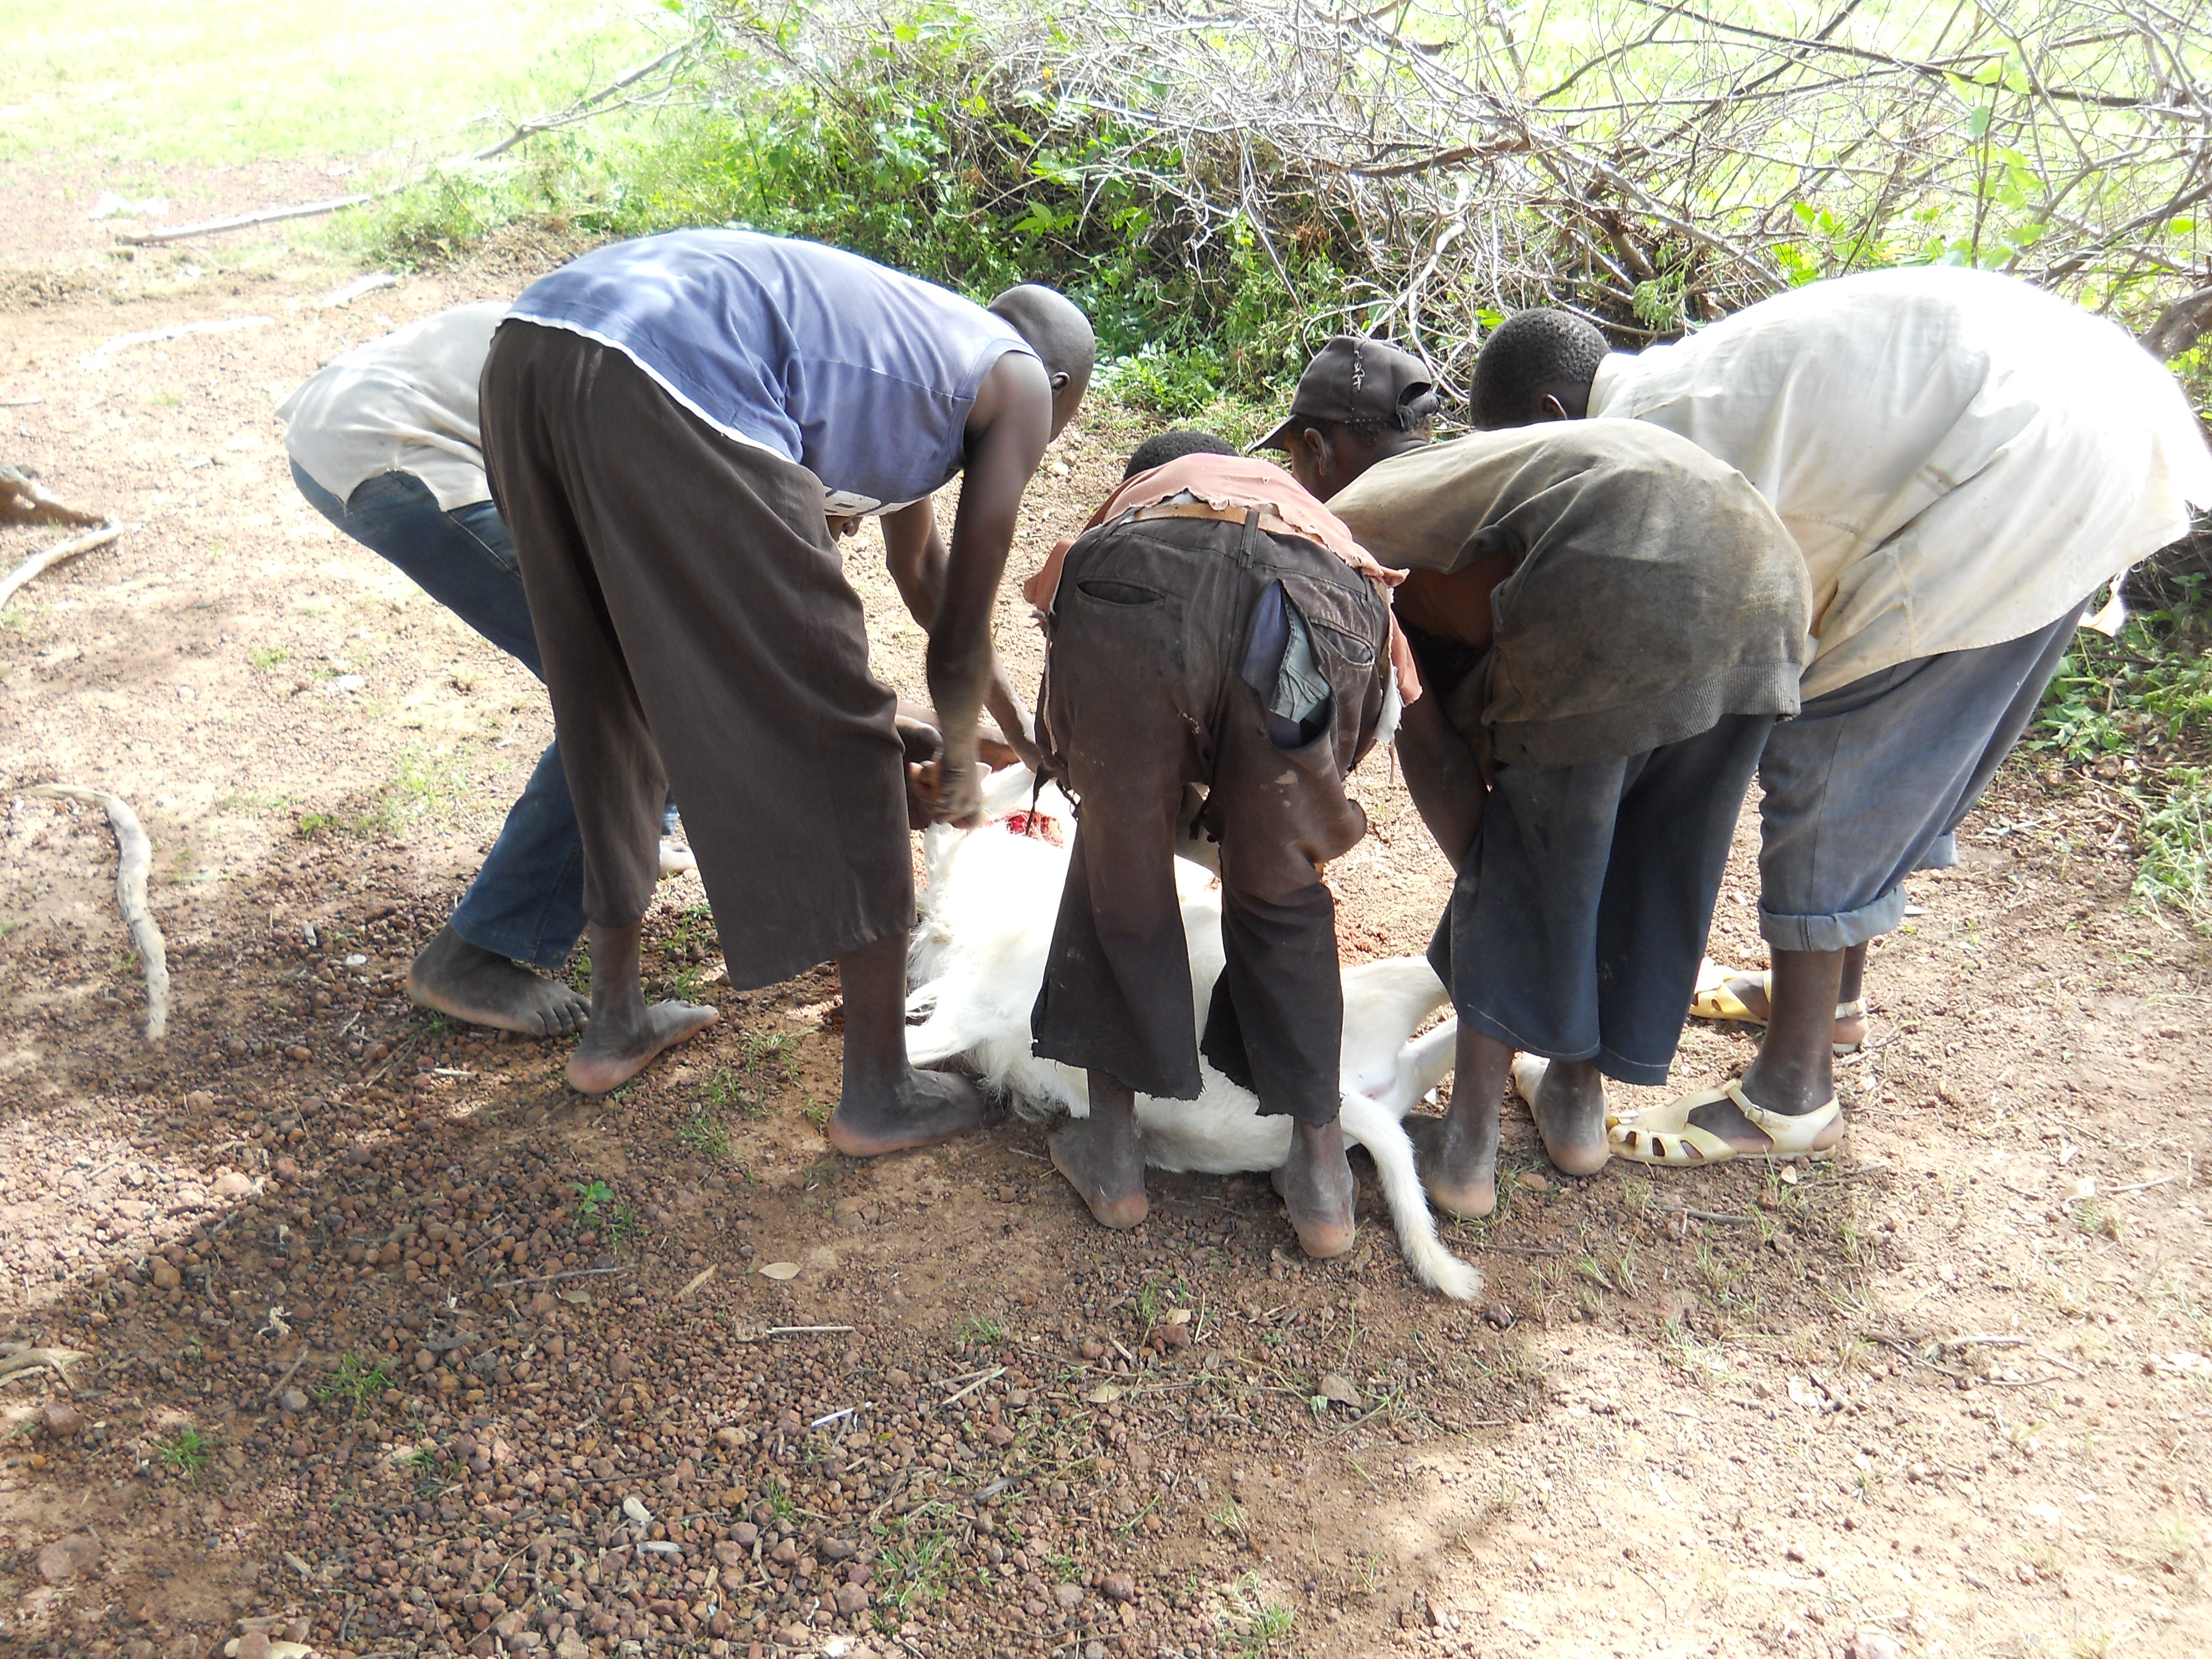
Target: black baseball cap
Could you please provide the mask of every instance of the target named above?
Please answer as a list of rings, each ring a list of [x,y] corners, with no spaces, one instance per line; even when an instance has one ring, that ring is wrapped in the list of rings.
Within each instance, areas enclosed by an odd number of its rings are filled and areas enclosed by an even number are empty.
[[[1439,404],[1431,374],[1419,360],[1395,346],[1362,337],[1339,335],[1328,341],[1300,376],[1288,419],[1252,446],[1253,449],[1289,449],[1291,428],[1303,421],[1314,420],[1340,423],[1374,423],[1407,431],[1434,415]]]

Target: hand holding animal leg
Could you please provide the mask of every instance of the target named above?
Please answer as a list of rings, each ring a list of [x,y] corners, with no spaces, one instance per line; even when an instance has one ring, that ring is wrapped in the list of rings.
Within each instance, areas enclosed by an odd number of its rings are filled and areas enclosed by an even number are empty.
[[[606,927],[592,922],[587,933],[592,969],[590,1020],[584,1037],[569,1062],[567,1073],[571,1086],[587,1094],[603,1094],[620,1085],[645,1068],[659,1053],[713,1023],[719,1017],[715,1008],[671,1000],[647,1006],[643,997],[640,966],[641,927]]]
[[[1321,1125],[1297,1124],[1287,1162],[1273,1172],[1273,1184],[1283,1198],[1303,1250],[1309,1255],[1324,1260],[1346,1254],[1356,1242],[1355,1214],[1357,1188],[1349,1165],[1340,1120]]]
[[[1109,1229],[1125,1230],[1142,1223],[1149,1212],[1145,1184],[1145,1152],[1136,1117],[1134,1092],[1105,1073],[1095,1070],[1088,1073],[1089,1115],[1074,1121],[1052,1136],[1049,1144],[1054,1165],[1080,1194],[1096,1218]]]
[[[1460,1028],[1452,1100],[1440,1129],[1418,1134],[1424,1185],[1433,1204],[1447,1212],[1461,1218],[1486,1218],[1495,1208],[1499,1128],[1498,1107],[1507,1083],[1513,1050],[1462,1024]]]
[[[832,1146],[849,1157],[866,1157],[934,1144],[981,1127],[983,1109],[982,1095],[971,1080],[950,1073],[917,1071],[908,1061],[905,1022],[908,933],[901,930],[838,959],[846,1016],[842,1097],[826,1129]]]

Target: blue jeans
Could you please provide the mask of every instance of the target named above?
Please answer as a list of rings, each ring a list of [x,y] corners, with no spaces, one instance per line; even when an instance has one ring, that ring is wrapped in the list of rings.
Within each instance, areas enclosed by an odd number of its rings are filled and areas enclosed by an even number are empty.
[[[1954,833],[2022,735],[2074,635],[2082,607],[2013,641],[1900,662],[1804,702],[1798,717],[1776,726],[1762,757],[1761,934],[1778,949],[1830,952],[1850,948],[1897,928],[1905,914],[1905,879],[1916,870],[1948,867],[1959,862]]]
[[[295,464],[292,473],[301,495],[341,531],[389,561],[488,641],[544,679],[541,663],[511,536],[489,501],[442,512],[428,487],[412,473],[393,471],[366,480],[342,503]],[[449,922],[455,932],[473,945],[550,973],[562,969],[584,929],[581,841],[556,743],[546,747],[493,848]]]

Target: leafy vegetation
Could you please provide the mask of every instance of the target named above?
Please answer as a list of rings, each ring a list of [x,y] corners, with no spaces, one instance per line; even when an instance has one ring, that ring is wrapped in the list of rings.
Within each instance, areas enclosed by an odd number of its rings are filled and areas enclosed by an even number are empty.
[[[2117,637],[2108,640],[2087,629],[2079,634],[2055,677],[2027,746],[2063,763],[2081,768],[2117,787],[2140,819],[2137,893],[2155,907],[2173,911],[2198,931],[2212,937],[2212,614],[2203,608],[2201,580],[2181,580],[2175,604],[2133,617]]]
[[[181,1474],[198,1474],[208,1468],[212,1461],[212,1444],[195,1425],[187,1425],[179,1430],[171,1438],[156,1443],[155,1449],[158,1461],[165,1466]]]

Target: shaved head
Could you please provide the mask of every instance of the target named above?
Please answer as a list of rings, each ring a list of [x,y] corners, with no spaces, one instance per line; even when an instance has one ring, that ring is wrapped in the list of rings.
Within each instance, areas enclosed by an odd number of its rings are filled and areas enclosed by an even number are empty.
[[[1025,284],[1006,290],[992,301],[988,309],[1016,329],[1042,362],[1052,384],[1054,435],[1065,428],[1082,400],[1093,370],[1096,344],[1093,330],[1080,309],[1057,291],[1039,284]]]

